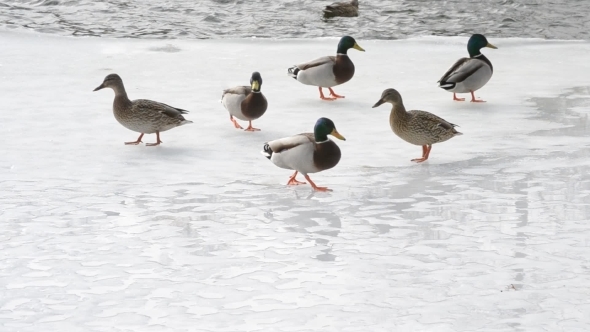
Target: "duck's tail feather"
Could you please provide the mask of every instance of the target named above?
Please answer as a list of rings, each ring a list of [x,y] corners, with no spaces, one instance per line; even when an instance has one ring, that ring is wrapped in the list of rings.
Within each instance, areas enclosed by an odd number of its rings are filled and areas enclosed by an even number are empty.
[[[296,80],[297,80],[297,76],[300,70],[297,66],[293,66],[293,67],[288,68],[288,75]]]
[[[446,90],[450,90],[456,87],[456,83],[451,82],[439,81],[439,87]]]
[[[272,156],[273,152],[268,143],[265,143],[262,151],[261,152],[266,158],[270,160]]]

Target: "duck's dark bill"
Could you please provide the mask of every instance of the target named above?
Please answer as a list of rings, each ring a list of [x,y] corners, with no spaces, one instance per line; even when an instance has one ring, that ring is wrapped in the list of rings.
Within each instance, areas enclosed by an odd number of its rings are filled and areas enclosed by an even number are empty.
[[[93,90],[93,91],[97,91],[104,88],[105,87],[104,84],[105,83],[102,84]]]
[[[385,100],[381,99],[373,105],[372,108],[375,108],[383,104],[385,102],[383,101]]]

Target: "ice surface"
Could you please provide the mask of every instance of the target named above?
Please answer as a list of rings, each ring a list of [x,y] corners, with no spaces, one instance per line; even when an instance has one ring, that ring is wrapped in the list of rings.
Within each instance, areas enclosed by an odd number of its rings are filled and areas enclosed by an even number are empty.
[[[437,88],[436,81],[457,58],[466,55],[465,38],[424,38],[386,42],[357,40],[368,52],[349,51],[358,71],[352,81],[334,90],[347,98],[334,102],[319,101],[317,90],[286,77],[287,66],[334,53],[337,39],[301,40],[148,41],[70,38],[1,32],[0,74],[2,142],[0,152],[0,331],[9,331],[491,331],[587,331],[590,327],[590,224],[589,135],[590,77],[590,43],[495,38],[499,50],[484,50],[495,66],[494,77],[477,95],[490,102],[482,104],[452,102],[450,93]],[[259,153],[264,141],[310,130],[319,116],[329,116],[348,141],[338,141],[344,156],[335,169],[311,176],[318,183],[335,189],[330,193],[312,193],[309,186],[285,187],[289,172],[274,166]],[[111,113],[113,94],[110,90],[91,92],[109,72],[121,74],[131,98],[150,98],[192,111],[186,117],[196,123],[164,132],[160,147],[122,145],[138,136],[118,124]],[[388,86],[400,91],[408,108],[429,110],[460,126],[464,135],[433,147],[430,160],[423,164],[410,163],[422,150],[404,142],[389,131],[389,105],[371,108]],[[255,125],[263,130],[254,134],[234,129],[219,101],[224,88],[246,83],[254,70],[262,73],[269,110]],[[156,141],[149,134],[143,142]]]

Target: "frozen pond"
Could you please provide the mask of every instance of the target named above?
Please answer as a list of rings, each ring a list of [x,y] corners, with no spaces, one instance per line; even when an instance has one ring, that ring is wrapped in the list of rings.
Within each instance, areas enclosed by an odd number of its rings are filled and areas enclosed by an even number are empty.
[[[423,38],[398,41],[357,41],[367,52],[349,51],[358,73],[350,82],[334,89],[347,98],[333,102],[319,101],[317,89],[299,84],[285,74],[288,66],[335,52],[337,39],[274,41],[247,40],[159,41],[53,37],[45,35],[1,32],[0,76],[2,143],[0,147],[0,331],[341,331],[586,331],[590,329],[590,181],[589,176],[590,43],[516,39],[489,39],[500,49],[483,51],[495,66],[494,77],[477,95],[489,103],[453,103],[451,94],[436,87],[436,81],[456,59],[466,55],[466,38]],[[309,186],[285,187],[290,172],[277,168],[259,153],[265,141],[310,130],[319,116],[330,117],[348,141],[338,141],[344,157],[334,169],[310,176],[316,183],[334,189],[329,193],[312,193]],[[112,71],[122,76],[131,99],[148,98],[189,110],[188,118],[196,123],[164,132],[161,147],[123,146],[138,136],[115,122],[111,109],[114,94],[110,90],[92,91]],[[459,125],[464,135],[434,146],[427,163],[410,163],[422,150],[403,142],[388,129],[389,105],[371,109],[385,88],[398,88],[408,109],[425,109]],[[254,70],[261,71],[270,111],[254,124],[263,131],[251,134],[234,129],[219,101],[224,88],[246,83]],[[143,142],[153,142],[156,135],[147,135]]]

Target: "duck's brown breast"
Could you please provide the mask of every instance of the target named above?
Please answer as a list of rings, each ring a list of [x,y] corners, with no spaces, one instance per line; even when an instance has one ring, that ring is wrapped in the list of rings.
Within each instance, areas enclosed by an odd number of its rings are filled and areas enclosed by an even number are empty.
[[[314,165],[320,170],[326,170],[332,168],[337,165],[341,157],[341,152],[337,144],[330,140],[328,142],[322,143],[316,143],[316,147],[314,153]]]
[[[340,84],[344,83],[350,80],[354,75],[355,71],[355,67],[353,63],[350,59],[348,55],[344,55],[338,54],[336,58],[336,62],[333,68],[333,72],[337,83]]]
[[[262,93],[256,93],[252,92],[241,102],[241,109],[244,116],[250,120],[254,120],[259,118],[266,112],[268,104],[266,99]]]

